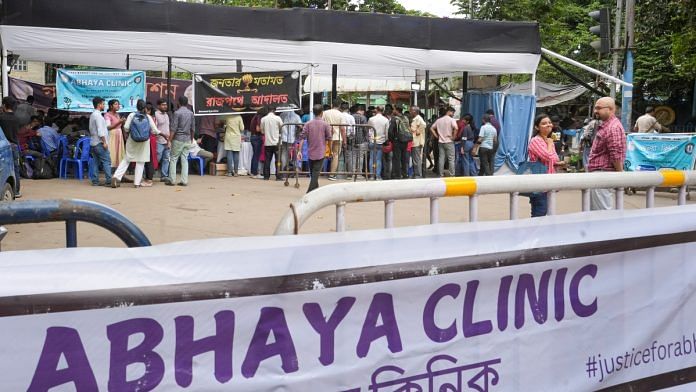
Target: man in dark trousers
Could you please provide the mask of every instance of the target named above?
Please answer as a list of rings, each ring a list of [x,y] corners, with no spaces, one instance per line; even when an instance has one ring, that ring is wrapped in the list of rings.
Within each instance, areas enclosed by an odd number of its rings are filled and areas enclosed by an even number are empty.
[[[394,146],[393,153],[393,162],[392,179],[408,179],[408,169],[410,160],[410,156],[408,150],[408,143],[414,139],[410,131],[410,125],[408,119],[404,116],[402,107],[398,104],[394,109],[394,115],[390,122],[389,134]]]
[[[327,122],[323,120],[323,106],[317,103],[313,108],[314,119],[305,124],[299,137],[300,141],[299,151],[302,151],[304,143],[308,142],[308,157],[311,177],[309,186],[307,192],[307,194],[318,187],[318,178],[324,163],[327,142],[331,141],[333,128]],[[302,159],[301,155],[299,158]]]

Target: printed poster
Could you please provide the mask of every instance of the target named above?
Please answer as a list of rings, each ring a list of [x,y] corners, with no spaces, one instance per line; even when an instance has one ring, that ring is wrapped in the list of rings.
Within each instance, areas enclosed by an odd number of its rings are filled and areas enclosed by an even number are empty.
[[[254,113],[263,107],[284,110],[295,110],[300,108],[299,86],[300,80],[300,71],[279,71],[275,72],[254,72],[207,74],[194,74],[194,114],[199,115],[207,115],[233,113]]]
[[[91,112],[93,108],[92,99],[97,96],[101,97],[107,102],[112,99],[119,99],[121,106],[121,112],[136,112],[136,104],[139,99],[145,99],[146,82],[144,71],[73,70],[67,69],[58,69],[56,80],[57,100],[58,109],[76,112]]]

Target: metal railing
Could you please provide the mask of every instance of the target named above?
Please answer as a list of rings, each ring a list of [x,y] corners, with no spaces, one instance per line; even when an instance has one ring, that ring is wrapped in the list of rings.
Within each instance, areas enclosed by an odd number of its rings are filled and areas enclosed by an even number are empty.
[[[367,179],[376,179],[376,162],[371,162],[370,156],[375,154],[375,144],[368,141],[373,138],[376,131],[371,125],[363,124],[328,124],[331,126],[351,127],[368,129],[368,136],[365,142],[372,146],[372,150],[369,147],[362,158],[366,171],[362,173],[361,168],[355,167],[358,165],[351,165],[353,170],[349,171],[348,170],[332,172],[328,171],[322,171],[318,174],[323,175],[329,174],[347,176],[348,178],[352,177],[353,181],[357,181],[358,176],[363,176]],[[298,165],[302,161],[297,159],[297,154],[299,152],[299,137],[302,132],[298,129],[295,134],[295,142],[291,148],[295,150],[295,154],[291,154],[290,151],[286,152],[281,137],[278,143],[278,154],[281,158],[284,152],[288,154],[288,163],[293,162],[295,170],[283,170],[281,162],[276,162],[276,172],[281,175],[285,175],[285,186],[289,186],[289,179],[291,175],[295,180],[294,188],[299,188],[299,175],[309,175],[310,171],[305,171],[299,170]],[[356,149],[360,146],[355,144],[343,146],[342,132],[338,132],[339,141],[338,160],[342,155],[344,159],[344,165],[347,165],[344,148],[350,147]],[[282,127],[291,126],[301,127],[307,124],[301,123],[284,123]],[[331,155],[325,159],[333,159]],[[363,154],[358,151],[357,154]]]
[[[480,195],[493,194],[509,194],[509,216],[511,220],[517,219],[517,215],[520,193],[541,192],[548,192],[548,216],[556,213],[556,191],[577,190],[582,191],[582,211],[590,211],[590,189],[615,189],[615,209],[623,209],[624,187],[646,188],[646,208],[654,208],[655,187],[670,187],[679,188],[678,205],[686,204],[688,185],[696,185],[696,171],[657,171],[655,172],[607,172],[560,174],[541,174],[479,177],[459,177],[392,181],[365,183],[342,183],[329,185],[316,189],[290,205],[290,209],[283,217],[276,228],[275,235],[298,234],[301,227],[313,214],[325,207],[332,205],[336,205],[336,232],[345,231],[345,204],[350,203],[383,201],[385,206],[384,215],[384,228],[391,228],[394,224],[394,206],[396,200],[426,198],[430,199],[430,224],[439,223],[439,199],[443,197],[464,196],[469,197],[469,221],[476,221],[478,217],[478,199]]]
[[[113,233],[129,247],[135,247],[150,246],[151,244],[147,237],[133,222],[117,211],[104,205],[89,201],[73,199],[69,200],[35,200],[4,202],[0,203],[0,226],[5,225],[64,221],[66,230],[66,247],[77,247],[77,221],[92,223],[99,226]]]

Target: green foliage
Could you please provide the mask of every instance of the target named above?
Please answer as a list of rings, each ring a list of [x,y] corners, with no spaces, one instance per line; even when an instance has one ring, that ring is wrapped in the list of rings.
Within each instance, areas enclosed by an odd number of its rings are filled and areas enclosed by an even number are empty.
[[[396,0],[363,0],[359,1],[339,0],[331,0],[331,9],[338,10],[360,12],[374,12],[390,14],[400,14],[420,16],[434,16],[430,14],[414,10],[408,10],[404,7]],[[284,8],[309,8],[326,9],[328,6],[328,0],[205,0],[205,3],[210,4],[247,7]]]
[[[675,100],[688,95],[696,73],[696,27],[694,17],[696,10],[696,2],[685,0],[646,0],[639,2],[636,11],[635,44],[636,52],[634,67],[635,71],[635,83],[639,94],[648,99],[659,100]]]
[[[589,44],[594,39],[588,28],[596,23],[588,16],[588,12],[603,7],[599,0],[471,0],[472,9],[469,9],[470,0],[450,0],[458,9],[457,14],[471,16],[475,19],[518,21],[535,21],[539,23],[542,46],[550,50],[596,68],[608,70],[609,64],[608,59],[599,60],[597,55]],[[542,62],[539,67],[537,74],[539,80],[556,83],[567,83],[571,82],[568,78],[558,72],[546,63]],[[578,74],[588,81],[592,81],[595,76],[573,68],[574,73]],[[519,81],[529,78],[521,75],[511,78],[503,78],[509,80]]]
[[[641,0],[636,2],[634,78],[638,96],[645,94],[650,97],[674,98],[688,96],[696,73],[696,0]],[[540,23],[540,33],[543,47],[604,71],[609,71],[609,55],[600,60],[589,44],[595,38],[588,32],[589,27],[596,24],[586,13],[605,7],[612,9],[612,31],[614,27],[614,0],[473,0],[451,0],[452,4],[458,7],[458,14],[472,16],[476,19],[528,21],[534,20]],[[537,74],[540,80],[559,83],[570,82],[567,78],[542,61]],[[576,69],[570,70],[591,82],[595,76]],[[520,77],[502,79],[519,81]]]

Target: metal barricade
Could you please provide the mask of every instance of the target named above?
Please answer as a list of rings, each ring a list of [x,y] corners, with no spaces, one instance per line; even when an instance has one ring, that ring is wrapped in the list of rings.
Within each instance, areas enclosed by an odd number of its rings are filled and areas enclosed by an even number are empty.
[[[324,171],[320,172],[321,175],[332,174],[353,177],[353,181],[356,182],[359,176],[364,176],[367,180],[376,178],[376,162],[372,161],[371,157],[376,155],[375,153],[376,145],[368,141],[374,137],[375,130],[372,126],[365,124],[357,124],[353,125],[345,124],[328,124],[331,126],[346,126],[368,129],[367,140],[368,146],[372,144],[372,150],[369,148],[363,152],[359,150],[359,145],[349,140],[346,141],[346,147],[344,145],[341,133],[339,131],[339,148],[337,156],[339,160],[343,152],[345,161],[345,148],[349,147],[353,150],[357,149],[361,157],[365,171],[361,171],[362,168],[356,170],[356,164],[351,164],[351,170],[337,171],[336,172]],[[288,146],[284,145],[281,137],[278,144],[278,156],[281,158],[276,161],[276,172],[280,175],[285,175],[285,180],[284,185],[289,187],[289,179],[291,175],[294,175],[295,182],[294,187],[299,189],[299,175],[309,175],[310,171],[302,171],[299,167],[302,161],[297,159],[300,152],[299,138],[301,131],[296,129],[295,141],[290,148],[293,149],[287,152],[289,162],[294,162],[294,170],[286,170],[282,165],[283,155]],[[306,125],[302,123],[284,123],[282,127],[291,126],[300,127]],[[356,162],[360,162],[359,156]],[[371,166],[372,170],[369,170]]]
[[[469,196],[469,221],[476,221],[478,217],[478,196],[488,194],[509,194],[510,220],[516,219],[520,193],[541,192],[548,192],[548,216],[556,213],[556,192],[564,190],[582,190],[582,211],[590,211],[590,189],[615,189],[615,209],[623,209],[623,189],[629,187],[646,187],[646,208],[654,208],[655,187],[666,186],[679,188],[678,205],[686,204],[688,185],[696,185],[696,171],[660,171],[658,172],[616,172],[524,175],[473,177],[460,177],[391,181],[368,183],[348,183],[334,184],[316,189],[290,205],[290,209],[283,217],[276,228],[275,235],[298,234],[301,226],[315,213],[325,207],[332,205],[336,205],[336,232],[345,231],[345,203],[380,201],[385,203],[384,228],[392,228],[394,223],[394,206],[396,200],[428,198],[430,202],[430,224],[439,223],[439,199],[443,197],[462,196]]]
[[[117,211],[104,205],[89,201],[73,199],[69,200],[36,200],[5,202],[0,203],[0,226],[5,225],[64,221],[66,229],[66,247],[77,247],[77,221],[92,223],[110,231],[118,237],[129,247],[135,247],[150,246],[151,244],[147,237],[133,222]]]

